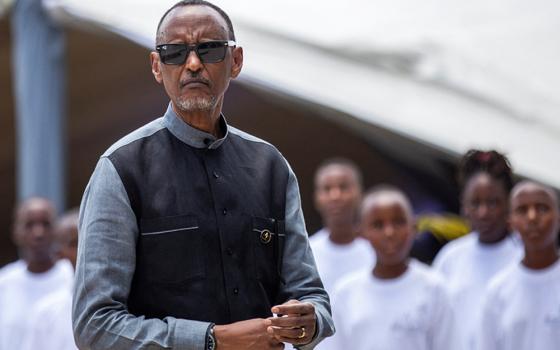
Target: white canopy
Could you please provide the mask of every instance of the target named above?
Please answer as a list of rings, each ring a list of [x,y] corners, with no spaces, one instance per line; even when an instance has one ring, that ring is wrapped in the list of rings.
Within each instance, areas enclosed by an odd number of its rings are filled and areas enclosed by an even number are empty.
[[[555,156],[560,149],[560,69],[557,65],[560,58],[560,2],[553,0],[470,0],[423,0],[361,0],[331,1],[289,0],[275,1],[224,0],[215,2],[232,17],[239,45],[244,47],[245,61],[241,80],[340,111],[360,119],[452,153],[462,153],[472,147],[495,148],[508,154],[517,173],[560,187],[560,160]],[[120,34],[146,47],[153,47],[156,27],[160,17],[175,1],[131,0],[44,0],[45,5],[59,18],[86,26],[96,25]]]

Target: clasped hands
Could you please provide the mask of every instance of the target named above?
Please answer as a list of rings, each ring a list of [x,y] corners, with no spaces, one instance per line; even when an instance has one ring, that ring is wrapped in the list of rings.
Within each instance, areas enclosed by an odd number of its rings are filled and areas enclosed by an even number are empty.
[[[214,329],[218,350],[239,350],[251,349],[257,350],[284,349],[283,343],[290,343],[296,345],[303,345],[311,342],[315,334],[316,328],[316,318],[314,305],[308,302],[302,302],[295,300],[290,300],[283,304],[272,307],[271,312],[279,317],[270,317],[266,319],[253,319],[237,322],[227,325],[216,325]]]

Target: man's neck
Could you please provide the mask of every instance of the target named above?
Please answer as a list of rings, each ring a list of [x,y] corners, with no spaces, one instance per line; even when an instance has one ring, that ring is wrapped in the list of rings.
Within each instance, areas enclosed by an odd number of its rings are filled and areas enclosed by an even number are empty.
[[[394,265],[387,265],[382,263],[378,261],[377,262],[372,272],[374,276],[380,279],[392,279],[397,278],[403,275],[407,271],[408,267],[408,258],[406,260]]]
[[[328,226],[329,234],[329,238],[333,243],[341,245],[349,244],[353,242],[357,235],[355,231],[355,228],[353,224],[345,224],[347,225]]]
[[[27,269],[29,272],[38,274],[47,272],[48,271],[54,266],[55,262],[55,261],[51,259],[52,260],[36,261],[28,262]]]
[[[544,269],[554,264],[559,258],[557,250],[555,245],[552,245],[546,249],[535,251],[526,250],[525,255],[522,261],[523,265],[531,269],[539,270],[540,269]]]
[[[181,110],[172,104],[173,109],[177,116],[187,124],[194,128],[208,133],[213,135],[217,138],[223,137],[220,127],[220,123],[219,123],[222,104],[220,101],[215,108],[211,110],[193,111],[187,112]]]

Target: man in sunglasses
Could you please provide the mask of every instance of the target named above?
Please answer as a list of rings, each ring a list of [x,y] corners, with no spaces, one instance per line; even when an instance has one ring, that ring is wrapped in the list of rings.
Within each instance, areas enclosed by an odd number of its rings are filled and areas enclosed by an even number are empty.
[[[73,321],[76,341],[80,349],[280,349],[288,342],[302,349],[310,349],[334,331],[328,298],[317,272],[307,239],[296,178],[285,159],[272,145],[228,125],[221,111],[224,95],[230,81],[240,74],[243,61],[243,49],[237,46],[231,21],[221,9],[205,1],[190,0],[178,3],[165,13],[158,26],[155,51],[150,54],[153,77],[163,86],[171,101],[164,116],[131,133],[112,146],[102,155],[86,189],[81,207],[79,252],[74,295]]]

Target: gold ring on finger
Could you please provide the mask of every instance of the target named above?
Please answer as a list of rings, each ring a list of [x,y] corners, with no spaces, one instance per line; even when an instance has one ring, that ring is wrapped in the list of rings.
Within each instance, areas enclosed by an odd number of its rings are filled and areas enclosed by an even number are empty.
[[[306,336],[306,332],[305,327],[301,327],[301,335],[297,337],[299,338],[297,339],[301,339],[305,337]]]

